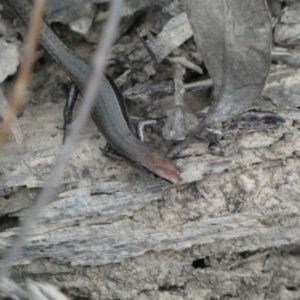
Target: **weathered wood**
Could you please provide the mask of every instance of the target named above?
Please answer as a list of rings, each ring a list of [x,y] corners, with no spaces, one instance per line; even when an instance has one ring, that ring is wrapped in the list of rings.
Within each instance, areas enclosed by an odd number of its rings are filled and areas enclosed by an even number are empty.
[[[154,38],[149,37],[150,33],[144,29],[140,30],[140,34],[141,38],[148,50],[158,63],[162,62],[164,58],[177,48],[188,39],[193,35],[186,13],[183,12],[177,16],[168,21],[165,25],[162,31]]]
[[[277,113],[286,120],[279,128],[259,131],[231,129],[227,126],[209,129],[216,134],[219,145],[217,150],[210,150],[206,140],[197,140],[174,161],[184,181],[181,185],[173,186],[123,161],[113,161],[103,156],[99,148],[105,146],[105,141],[92,122],[88,122],[66,170],[56,196],[39,217],[37,225],[29,234],[23,253],[16,261],[11,276],[18,282],[23,282],[25,277],[48,282],[63,288],[69,296],[91,299],[225,299],[229,297],[239,299],[299,299],[299,226],[300,220],[299,187],[300,125],[298,70],[284,65],[275,65],[272,70],[263,93],[265,99],[257,99],[252,111],[258,110]],[[12,245],[20,225],[19,221],[24,220],[40,189],[45,183],[55,160],[61,151],[62,134],[61,130],[63,102],[49,100],[52,90],[59,90],[60,72],[51,65],[45,65],[43,71],[51,73],[51,79],[39,88],[29,91],[28,96],[32,104],[27,106],[22,117],[18,120],[26,141],[26,153],[20,154],[13,139],[1,147],[0,166],[0,261],[7,247]],[[165,90],[170,94],[175,90],[168,82]],[[147,134],[146,139],[157,146],[158,142]],[[165,105],[168,100],[162,99],[160,104]],[[160,114],[154,110],[151,116]]]
[[[289,244],[289,240],[300,238],[295,227],[285,226],[279,228],[277,223],[270,222],[270,217],[280,216],[281,220],[293,220],[299,222],[299,204],[291,199],[299,192],[297,181],[298,158],[294,151],[299,149],[300,134],[298,128],[293,128],[292,123],[300,118],[299,110],[287,110],[280,113],[287,121],[281,128],[272,131],[252,132],[235,131],[227,132],[221,146],[227,156],[221,157],[210,154],[207,148],[199,152],[196,143],[182,154],[197,155],[177,159],[176,163],[185,182],[204,181],[195,185],[205,190],[206,200],[198,190],[194,200],[189,205],[185,197],[174,200],[175,190],[187,189],[183,186],[172,187],[158,179],[153,180],[145,174],[144,178],[127,182],[117,177],[112,181],[104,177],[90,186],[78,187],[87,179],[79,176],[76,183],[77,188],[59,194],[56,200],[47,206],[36,227],[29,235],[23,258],[19,259],[16,263],[29,263],[37,258],[50,257],[76,265],[101,265],[123,261],[127,258],[138,256],[150,250],[159,251],[168,249],[181,250],[195,245],[210,244],[212,253],[220,253],[225,250],[218,246],[214,250],[215,240],[237,239],[247,236],[261,240],[251,251],[274,245],[278,246]],[[1,157],[1,166],[6,175],[1,178],[1,188],[6,190],[27,185],[28,190],[41,185],[48,175],[39,176],[39,170],[46,169],[59,151],[58,144],[40,151],[28,149],[27,154],[21,157],[14,155]],[[97,173],[110,166],[125,163],[113,162],[106,159],[102,166],[99,160],[100,152],[94,152],[88,147],[97,147],[97,141],[86,142],[89,135],[86,131],[84,140],[77,150],[66,173],[72,171],[79,174],[81,168],[82,159],[86,158],[84,169],[93,172],[93,164]],[[11,243],[11,237],[18,232],[16,228],[0,233],[2,253]],[[149,210],[154,217],[150,220],[131,220],[145,209]],[[241,212],[232,213],[228,207],[233,199],[244,207]],[[40,131],[30,138],[41,141],[48,136],[48,132]],[[40,127],[42,118],[36,120],[26,120],[27,126]],[[24,201],[17,192],[11,194],[9,201]],[[64,183],[74,184],[74,174],[69,174],[65,179]],[[268,204],[277,209],[275,214],[268,212]],[[198,207],[189,212],[184,209],[185,205]],[[231,196],[226,196],[223,185],[228,186]],[[282,196],[280,190],[271,188],[278,185],[283,187]],[[243,247],[238,247],[231,245],[238,251],[248,250]],[[23,216],[22,212],[15,211],[14,216]],[[11,207],[7,212],[2,208],[3,214],[12,213]],[[215,213],[210,216],[209,210],[216,208]],[[129,167],[124,172],[132,173],[133,169]],[[289,183],[281,182],[284,175]],[[13,148],[13,140],[6,148]],[[47,117],[56,119],[56,113]],[[238,184],[225,183],[229,180]],[[289,140],[285,140],[284,136],[290,136]],[[268,178],[264,182],[258,178]],[[38,171],[33,167],[39,164]],[[284,202],[278,201],[283,196]],[[24,166],[19,169],[18,163]],[[269,199],[266,203],[265,196]]]

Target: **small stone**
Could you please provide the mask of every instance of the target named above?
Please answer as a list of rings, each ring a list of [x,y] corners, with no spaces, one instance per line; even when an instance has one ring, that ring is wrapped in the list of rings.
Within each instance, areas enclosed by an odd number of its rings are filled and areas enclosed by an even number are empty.
[[[0,59],[0,83],[2,83],[8,76],[16,73],[18,65],[19,65],[19,52],[17,46],[13,44],[7,42],[5,38],[0,38],[0,54],[1,52]]]

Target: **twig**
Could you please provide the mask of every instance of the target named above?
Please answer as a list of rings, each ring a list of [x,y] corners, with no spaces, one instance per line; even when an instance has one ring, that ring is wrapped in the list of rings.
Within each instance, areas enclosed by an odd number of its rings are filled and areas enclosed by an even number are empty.
[[[140,85],[137,85],[124,91],[122,94],[124,98],[134,100],[135,98],[144,99],[149,102],[174,94],[175,90],[174,85],[174,81],[170,81],[165,83],[160,84],[156,84],[152,82],[148,82]],[[213,87],[212,80],[208,78],[207,80],[203,80],[192,83],[184,84],[184,87],[187,92],[199,90],[206,90]]]
[[[26,41],[24,51],[24,56],[22,62],[21,68],[14,87],[6,116],[4,120],[4,124],[0,134],[0,140],[4,141],[7,139],[11,125],[15,118],[17,110],[21,103],[23,95],[27,87],[33,67],[34,61],[38,40],[39,31],[42,18],[44,4],[44,0],[35,0],[32,13],[30,20],[29,29],[26,37]]]
[[[185,72],[185,68],[181,64],[176,61],[169,60],[173,62],[174,84],[174,107],[167,113],[168,115],[165,125],[163,129],[163,137],[168,140],[181,141],[185,139],[186,133],[185,119],[184,117],[185,113],[184,109],[185,91],[183,80],[183,77]]]
[[[10,129],[19,148],[20,152],[22,152],[25,148],[25,144],[22,132],[20,127],[17,121],[16,121],[12,123]],[[0,85],[0,115],[4,120],[7,111],[8,103],[7,99],[4,94],[2,89]]]

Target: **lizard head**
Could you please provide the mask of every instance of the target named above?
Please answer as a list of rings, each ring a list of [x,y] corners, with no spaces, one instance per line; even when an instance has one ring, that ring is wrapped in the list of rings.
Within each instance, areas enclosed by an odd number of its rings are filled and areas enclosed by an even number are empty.
[[[153,152],[152,153],[145,156],[143,160],[143,166],[158,176],[170,182],[175,184],[179,182],[179,176],[177,171],[173,163],[168,157],[161,153]]]

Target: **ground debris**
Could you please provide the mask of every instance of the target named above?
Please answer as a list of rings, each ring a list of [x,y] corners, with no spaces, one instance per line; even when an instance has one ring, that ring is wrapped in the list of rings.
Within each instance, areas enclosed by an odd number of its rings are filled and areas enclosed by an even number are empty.
[[[25,284],[24,277],[50,283],[62,289],[72,299],[183,299],[299,299],[299,226],[300,222],[299,187],[300,122],[298,69],[282,60],[274,59],[268,79],[262,93],[247,111],[234,119],[210,127],[174,160],[182,177],[182,185],[172,186],[123,161],[113,161],[101,154],[99,147],[103,148],[106,142],[90,119],[86,125],[53,200],[39,217],[35,228],[29,234],[23,254],[15,262],[11,275],[17,284]],[[167,51],[152,47],[175,19],[183,14],[178,1],[155,1],[155,6],[147,1],[127,1],[123,22],[134,20],[129,26],[121,25],[124,30],[112,50],[111,58],[117,63],[107,71],[114,78],[118,78],[132,116],[137,120],[145,117],[158,118],[174,107],[174,92],[184,89],[180,102],[198,120],[204,116],[210,103],[212,81],[188,31],[181,44],[170,48],[170,39],[161,39],[161,45],[166,45]],[[56,98],[54,91],[65,91],[69,80],[41,50],[37,59],[35,83],[28,93],[30,98],[19,121],[26,143],[26,153],[20,154],[13,140],[1,146],[0,167],[0,259],[12,244],[22,222],[48,177],[54,162],[62,148],[62,123],[63,98]],[[106,13],[107,0],[94,0],[97,5],[96,19],[85,37],[69,31],[67,26],[54,26],[70,47],[88,59],[94,50],[93,42],[98,40]],[[186,60],[194,65],[193,71],[185,64],[179,87],[175,88],[172,63],[165,58]],[[148,42],[161,63],[152,58],[136,31],[139,26],[145,27],[154,37]],[[160,128],[145,132],[145,140],[163,149],[170,145],[162,141]],[[24,29],[18,28],[17,32],[10,26],[12,37],[18,36]],[[48,74],[39,85],[40,74]],[[173,27],[176,35],[181,28]]]

